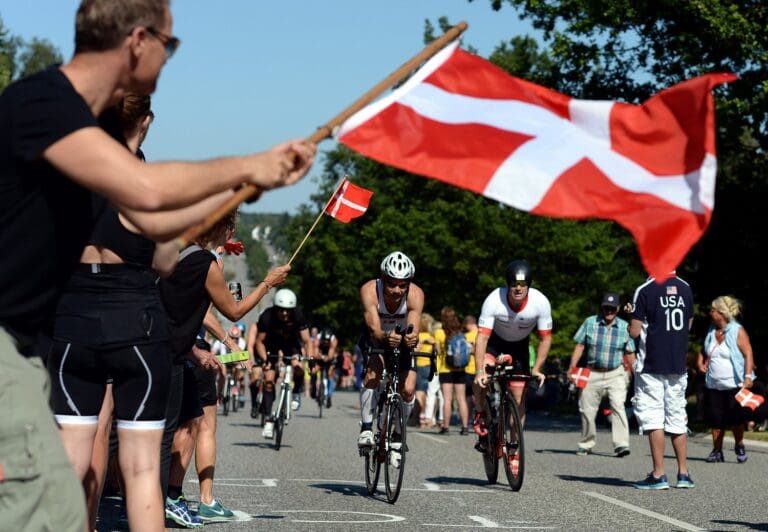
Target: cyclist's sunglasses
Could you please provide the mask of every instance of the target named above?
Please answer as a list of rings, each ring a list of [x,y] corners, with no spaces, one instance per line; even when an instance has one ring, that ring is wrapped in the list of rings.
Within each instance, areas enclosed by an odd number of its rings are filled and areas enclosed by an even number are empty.
[[[528,283],[526,281],[522,280],[516,280],[509,286],[516,287],[527,287],[528,285]]]
[[[383,281],[387,288],[393,289],[398,288],[405,290],[409,287],[410,281],[399,281],[387,279]]]

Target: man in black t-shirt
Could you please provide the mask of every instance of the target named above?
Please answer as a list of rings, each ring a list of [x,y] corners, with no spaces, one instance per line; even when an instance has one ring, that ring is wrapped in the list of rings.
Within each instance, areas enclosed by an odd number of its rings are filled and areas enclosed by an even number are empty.
[[[264,437],[271,438],[274,425],[272,414],[272,406],[275,396],[275,384],[276,370],[284,363],[290,363],[293,367],[293,398],[291,402],[291,408],[296,411],[300,405],[300,393],[303,387],[304,369],[299,357],[311,353],[311,342],[307,322],[301,309],[297,307],[296,293],[284,287],[275,293],[274,306],[267,309],[260,315],[257,325],[258,332],[255,344],[256,353],[260,358],[264,367],[265,387],[263,408],[271,416],[266,423],[263,432]]]
[[[0,409],[0,469],[4,485],[14,481],[12,504],[0,494],[0,522],[9,530],[42,529],[55,522],[58,530],[82,530],[85,526],[85,505],[81,488],[60,442],[48,404],[45,375],[34,349],[35,339],[50,319],[62,287],[75,265],[106,199],[113,203],[133,224],[150,237],[167,241],[233,196],[233,189],[245,181],[265,189],[291,184],[301,178],[311,166],[315,147],[303,142],[286,143],[260,154],[194,163],[144,164],[97,126],[96,118],[118,101],[126,91],[149,95],[154,89],[161,69],[181,42],[172,35],[172,21],[168,0],[90,0],[81,4],[76,18],[75,53],[69,64],[51,68],[10,85],[0,96],[0,248],[10,251],[0,258],[0,385],[8,404],[24,404],[24,409]],[[193,206],[158,219],[152,212]]]
[[[677,488],[694,488],[694,483],[687,469],[687,423],[686,404],[688,335],[692,324],[693,314],[693,296],[690,286],[672,272],[668,278],[660,282],[651,277],[635,291],[629,334],[634,338],[639,338],[636,361],[632,361],[635,374],[635,387],[634,408],[641,433],[647,431],[653,460],[653,471],[643,480],[634,484],[637,489],[669,489],[669,484],[664,468],[665,432],[670,434],[678,465]]]

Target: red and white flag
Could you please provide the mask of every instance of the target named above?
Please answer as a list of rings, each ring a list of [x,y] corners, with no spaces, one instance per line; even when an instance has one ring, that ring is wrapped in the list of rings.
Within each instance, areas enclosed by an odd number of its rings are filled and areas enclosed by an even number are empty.
[[[741,406],[750,408],[752,410],[756,409],[765,402],[765,398],[763,396],[753,393],[746,388],[742,388],[736,395],[736,399]]]
[[[531,213],[562,218],[602,218],[616,221],[630,231],[637,242],[642,261],[650,274],[660,279],[666,278],[705,231],[713,211],[716,168],[713,87],[737,78],[731,74],[709,74],[685,82],[657,94],[641,105],[576,99],[514,77],[484,59],[464,51],[455,42],[437,54],[400,88],[350,117],[339,129],[338,140],[352,149],[381,162],[458,186]]]
[[[364,188],[354,185],[345,177],[340,186],[338,187],[334,196],[326,207],[325,212],[334,218],[344,223],[348,223],[353,219],[363,215],[366,211],[369,205],[373,192]]]
[[[578,367],[571,370],[571,375],[575,384],[577,388],[581,389],[585,388],[588,382],[591,371],[589,368],[583,367]]]

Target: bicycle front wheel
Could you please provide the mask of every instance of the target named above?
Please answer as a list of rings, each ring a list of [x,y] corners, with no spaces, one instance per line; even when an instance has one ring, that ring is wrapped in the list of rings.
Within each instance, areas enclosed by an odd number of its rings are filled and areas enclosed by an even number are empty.
[[[390,402],[387,419],[386,436],[385,488],[388,502],[392,504],[398,499],[402,484],[406,459],[406,428],[402,398],[396,394]]]
[[[325,398],[325,392],[324,387],[322,381],[318,382],[317,399],[319,410],[319,418],[322,418],[323,409]]]
[[[520,412],[516,401],[509,393],[505,393],[499,421],[503,429],[500,435],[502,439],[502,459],[504,464],[506,475],[510,486],[513,491],[519,491],[523,483],[525,467],[524,440],[524,434],[520,416]]]
[[[496,484],[498,477],[499,461],[497,453],[498,443],[498,430],[497,426],[493,420],[492,407],[490,400],[486,397],[486,428],[488,433],[485,437],[480,437],[480,444],[484,446],[484,452],[482,453],[485,472],[489,484]]]
[[[381,463],[379,459],[379,447],[378,438],[376,438],[375,445],[364,451],[364,453],[366,486],[368,495],[373,495],[376,491],[378,483],[380,472]]]
[[[239,398],[237,393],[232,393],[231,396],[230,400],[232,404],[232,413],[237,412],[239,405]]]
[[[275,433],[275,450],[280,450],[282,439],[284,427],[284,423],[286,415],[285,409],[290,407],[287,399],[284,394],[280,401],[280,408],[276,416],[274,429]]]

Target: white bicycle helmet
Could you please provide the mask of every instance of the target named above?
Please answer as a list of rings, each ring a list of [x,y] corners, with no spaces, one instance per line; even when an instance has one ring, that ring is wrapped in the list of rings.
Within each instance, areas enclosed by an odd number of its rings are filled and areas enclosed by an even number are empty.
[[[292,309],[296,308],[297,304],[297,297],[295,293],[291,290],[286,288],[282,288],[275,293],[274,300],[274,306],[286,309]]]
[[[382,262],[380,267],[382,275],[395,279],[403,280],[413,278],[415,274],[415,267],[412,261],[405,254],[400,251],[394,251],[385,257]]]

